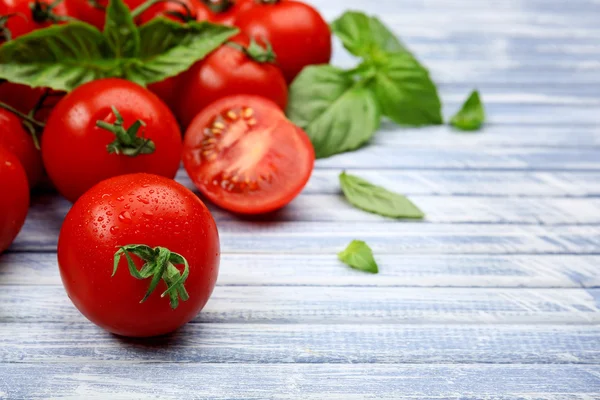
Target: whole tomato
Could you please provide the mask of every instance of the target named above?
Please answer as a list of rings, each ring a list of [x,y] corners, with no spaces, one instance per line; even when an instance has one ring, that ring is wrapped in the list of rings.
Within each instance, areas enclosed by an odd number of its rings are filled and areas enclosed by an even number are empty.
[[[108,6],[109,0],[64,0],[72,14],[75,18],[88,23],[94,26],[100,30],[103,30],[105,24],[106,10]],[[125,0],[125,3],[131,11],[133,10],[146,1],[142,0]]]
[[[255,0],[201,0],[210,10],[210,21],[216,23],[230,26],[234,25],[238,15],[243,11],[253,7],[255,3]]]
[[[105,79],[91,82],[78,87],[57,104],[47,123],[42,138],[42,154],[47,173],[58,191],[69,200],[74,201],[91,187],[103,180],[114,176],[137,172],[147,172],[173,178],[179,168],[182,145],[181,134],[175,118],[166,105],[152,93],[137,84],[122,79]]]
[[[144,337],[166,334],[175,330],[195,317],[208,301],[217,280],[220,254],[219,239],[216,225],[209,211],[199,198],[181,184],[163,177],[147,174],[133,174],[112,178],[99,183],[80,198],[68,213],[61,230],[58,243],[58,262],[63,283],[69,297],[82,314],[94,323],[109,331],[123,336]],[[147,267],[140,272],[144,263]]]
[[[0,42],[2,42],[17,38],[38,29],[44,28],[53,24],[66,21],[66,17],[71,16],[70,10],[64,1],[55,2],[51,0],[0,0],[0,14],[7,19],[0,29]]]
[[[227,96],[239,94],[246,94],[262,96],[275,102],[282,109],[286,108],[288,97],[288,89],[284,78],[280,70],[275,64],[274,54],[267,49],[260,46],[243,35],[239,35],[210,54],[203,60],[193,65],[179,80],[176,113],[183,126],[188,126],[197,114],[213,102]]]
[[[258,0],[260,4],[239,13],[236,19],[236,25],[247,35],[258,40],[266,40],[270,42],[277,57],[277,61],[283,72],[288,83],[292,82],[302,69],[308,65],[328,63],[331,59],[332,47],[331,33],[328,24],[314,8],[302,2],[290,0]]]
[[[29,187],[27,183],[27,176],[17,157],[6,149],[0,146],[0,193],[3,193],[0,197],[0,253],[6,250],[11,244],[23,226],[27,213],[29,205]]]
[[[25,130],[20,119],[12,113],[4,109],[0,108],[0,146],[14,154],[19,160],[26,173],[30,187],[33,188],[40,180],[43,175],[43,167],[41,153],[36,147],[31,133]]]
[[[137,18],[136,22],[140,25],[142,25],[150,21],[155,18],[162,16],[177,22],[187,22],[197,20],[199,5],[196,4],[199,0],[167,0],[155,4]]]

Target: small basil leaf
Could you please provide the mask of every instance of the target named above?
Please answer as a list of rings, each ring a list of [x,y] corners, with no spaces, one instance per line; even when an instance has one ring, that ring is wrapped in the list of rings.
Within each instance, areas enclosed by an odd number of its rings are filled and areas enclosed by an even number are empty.
[[[345,263],[354,269],[376,274],[379,272],[378,266],[374,258],[371,248],[363,241],[353,240],[346,249],[338,254],[339,260]]]
[[[57,25],[36,31],[8,42],[0,46],[0,78],[34,87],[47,87],[57,90],[68,91],[81,84],[93,80],[113,76],[116,64],[109,56],[109,52],[105,37],[96,29],[90,25],[79,22],[71,22],[64,25]]]
[[[287,114],[289,119],[306,131],[310,138],[318,158],[328,157],[340,153],[356,149],[366,143],[373,135],[380,125],[380,113],[377,101],[371,91],[357,83],[341,69],[328,65],[311,66],[304,69],[291,85]]]
[[[480,129],[485,121],[485,110],[480,98],[479,91],[474,90],[457,114],[451,119],[450,124],[459,129],[465,131],[472,131]]]
[[[443,120],[441,109],[441,103],[436,86],[431,79],[428,71],[409,53],[395,53],[386,55],[386,60],[382,60],[373,66],[370,86],[379,102],[383,114],[401,125],[418,126],[442,124]]]
[[[108,7],[106,15],[106,20],[104,30],[104,34],[115,58],[130,58],[138,56],[140,48],[140,38],[138,30],[134,22],[130,11],[126,4],[121,0],[111,0]]]
[[[349,11],[334,21],[331,25],[332,30],[341,40],[345,48],[353,54],[357,56],[368,58],[380,52],[407,52],[407,50],[397,38],[378,18],[374,17],[368,16],[361,12]]]
[[[158,82],[187,70],[196,62],[202,59],[238,32],[237,28],[203,22],[191,22],[184,25],[164,18],[157,18],[140,27],[140,37],[141,41],[140,58],[132,61],[125,69],[126,78],[137,82],[150,83]]]
[[[425,216],[423,212],[404,196],[389,191],[382,187],[376,186],[361,178],[343,172],[340,176],[340,182],[344,195],[349,202],[356,207],[366,211],[388,217],[397,218],[408,218],[421,219]]]

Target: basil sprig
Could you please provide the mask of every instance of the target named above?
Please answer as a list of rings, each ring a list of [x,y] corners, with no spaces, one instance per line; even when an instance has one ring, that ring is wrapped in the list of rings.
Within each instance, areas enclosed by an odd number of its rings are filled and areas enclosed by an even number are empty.
[[[190,22],[184,25],[160,17],[139,28],[133,23],[133,15],[122,0],[111,0],[108,7],[105,28],[103,33],[91,25],[77,21],[38,30],[3,44],[0,48],[0,78],[34,87],[45,87],[63,91],[69,91],[84,83],[101,78],[116,77],[130,80],[144,86],[178,74],[186,70],[237,33],[238,29],[204,22]]]
[[[313,144],[317,157],[321,158],[356,149],[367,143],[377,130],[382,116],[386,116],[398,124],[410,126],[438,125],[443,123],[441,104],[436,86],[431,79],[428,71],[380,20],[358,12],[347,12],[332,23],[332,30],[341,40],[346,49],[363,60],[355,69],[345,70],[326,65],[306,67],[291,85],[289,103],[287,110],[288,117],[307,132]]]

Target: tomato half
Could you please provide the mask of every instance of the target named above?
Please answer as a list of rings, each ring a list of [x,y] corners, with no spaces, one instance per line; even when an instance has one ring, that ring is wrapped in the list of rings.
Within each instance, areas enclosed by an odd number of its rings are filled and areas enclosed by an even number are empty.
[[[284,74],[288,83],[292,82],[304,67],[310,65],[327,63],[331,60],[332,48],[331,33],[328,24],[314,8],[302,2],[290,0],[281,0],[279,1],[265,1],[238,14],[235,24],[248,36],[258,40],[265,39],[270,42],[277,57],[277,62]]]
[[[5,148],[0,147],[0,193],[3,193],[0,197],[0,253],[6,250],[11,244],[21,229],[25,221],[30,201],[29,194],[29,188],[26,174],[17,157]]]
[[[26,173],[30,187],[34,187],[40,180],[43,175],[43,167],[41,153],[35,146],[33,138],[31,134],[25,130],[20,119],[12,113],[0,108],[0,145],[15,155],[19,160]]]
[[[272,62],[259,61],[248,53],[229,44],[225,44],[210,54],[203,60],[195,64],[178,79],[176,113],[179,120],[185,128],[200,111],[218,99],[232,95],[245,94],[262,96],[275,102],[282,109],[286,108],[288,97],[288,89],[284,78],[278,67]],[[230,41],[246,49],[251,41],[245,35],[238,35]]]
[[[196,117],[185,134],[183,161],[188,174],[198,189],[209,199],[220,207],[240,214],[258,214],[274,211],[284,206],[294,199],[305,186],[311,175],[315,160],[315,153],[306,133],[291,123],[275,103],[263,98],[255,96],[240,95],[224,98],[212,104]]]
[[[209,211],[199,198],[181,184],[163,177],[147,174],[131,174],[108,179],[95,186],[77,201],[67,215],[62,227],[58,243],[58,261],[62,280],[69,297],[82,314],[94,323],[111,332],[124,336],[145,337],[165,334],[175,330],[195,317],[208,301],[217,280],[220,254],[219,239],[216,225]],[[185,265],[179,260],[170,259],[173,267],[166,270],[166,275],[158,273],[143,279],[136,279],[130,272],[125,254],[121,254],[117,270],[113,277],[113,261],[115,254],[122,246],[143,245],[153,249],[160,247],[185,258],[189,265],[189,275],[182,285],[189,297],[178,291],[174,300],[168,295],[161,297],[173,280],[183,275]],[[154,291],[143,302],[154,275],[163,277]],[[128,253],[139,271],[143,265],[142,258],[131,248]]]
[[[137,172],[146,172],[173,178],[179,167],[182,144],[181,135],[176,119],[165,104],[153,94],[144,88],[131,82],[119,79],[105,79],[91,82],[78,87],[57,104],[48,121],[42,139],[42,154],[47,173],[59,192],[69,200],[74,201],[96,183],[113,176]],[[141,120],[144,125],[138,125],[136,130],[131,130],[131,135],[124,135]],[[123,117],[121,123],[115,110]],[[98,127],[98,120],[103,127]]]

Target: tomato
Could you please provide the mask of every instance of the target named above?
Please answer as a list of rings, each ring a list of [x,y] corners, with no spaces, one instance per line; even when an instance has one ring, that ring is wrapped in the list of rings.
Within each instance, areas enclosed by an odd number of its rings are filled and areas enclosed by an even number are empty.
[[[241,95],[224,98],[212,104],[196,117],[185,134],[183,158],[185,167],[191,179],[203,195],[222,208],[241,214],[259,214],[276,210],[286,205],[298,195],[309,179],[314,166],[315,154],[307,134],[290,122],[276,104],[264,98],[256,96]]]
[[[103,30],[105,23],[106,9],[110,0],[64,0],[75,18],[88,23],[94,26],[100,30]],[[125,0],[125,3],[131,11],[133,10],[146,1],[142,0]]]
[[[58,261],[62,280],[68,295],[80,312],[92,322],[109,331],[123,336],[146,337],[169,333],[193,319],[201,310],[209,299],[217,279],[220,254],[218,231],[212,216],[202,201],[189,190],[173,180],[150,174],[132,174],[112,178],[99,183],[77,201],[67,215],[61,230],[58,243]],[[184,272],[183,260],[170,258],[172,265],[164,276],[155,269],[157,277],[163,277],[156,288],[143,303],[152,278],[136,279],[132,276],[124,252],[116,255],[120,260],[113,277],[113,260],[120,248],[125,247],[139,271],[143,264],[135,245],[144,245],[148,259],[156,260],[155,255],[150,249],[161,248],[162,254],[175,253],[186,259],[189,265],[189,275],[182,286],[186,289],[173,296],[160,297]],[[186,301],[185,290],[190,297]]]
[[[288,83],[292,82],[304,67],[315,64],[324,64],[329,62],[331,58],[332,48],[331,32],[327,23],[315,9],[308,5],[298,1],[286,0],[268,2],[264,2],[237,15],[236,24],[245,34],[258,40],[265,39],[270,42],[277,57],[277,61],[283,72]]]
[[[4,41],[17,38],[33,31],[39,29],[49,26],[58,21],[61,17],[65,17],[70,15],[68,7],[63,1],[53,5],[53,0],[2,0],[0,3],[0,15],[6,16],[10,16],[3,27],[3,34],[0,41]]]
[[[256,0],[208,0],[209,8],[212,9],[210,20],[215,23],[231,26],[234,25],[238,14],[253,7]]]
[[[78,87],[57,104],[48,121],[42,139],[42,156],[48,175],[58,191],[68,199],[74,201],[96,183],[113,176],[137,172],[147,172],[173,178],[179,167],[182,144],[180,131],[175,118],[166,105],[153,94],[137,84],[119,79],[104,79],[91,82]],[[137,121],[142,121],[146,126],[137,125],[136,130]],[[123,115],[121,121],[117,114]]]
[[[174,21],[183,22],[194,21],[197,17],[198,7],[195,3],[199,0],[166,0],[153,5],[138,18],[136,22],[140,25],[144,24],[159,16],[163,16]]]
[[[27,213],[29,205],[29,187],[27,183],[27,176],[16,155],[12,154],[9,150],[0,146],[0,192],[3,194],[0,197],[0,253],[6,250],[11,244],[23,226]]]
[[[177,99],[179,94],[177,92],[177,87],[181,74],[176,76],[168,78],[162,81],[148,85],[148,89],[162,100],[171,110],[176,111]]]
[[[3,132],[0,136],[0,146],[14,154],[19,160],[26,173],[30,187],[34,187],[40,180],[43,174],[43,167],[41,153],[35,146],[33,139],[30,133],[25,130],[20,119],[12,113],[0,108],[0,132]]]
[[[239,94],[247,94],[263,96],[275,102],[280,108],[285,109],[288,98],[288,89],[284,78],[280,70],[271,62],[260,62],[243,51],[228,44],[224,44],[218,49],[210,54],[203,60],[193,65],[182,77],[177,91],[178,95],[178,102],[176,107],[176,113],[183,126],[187,126],[197,114],[210,104],[219,99],[227,96]],[[237,44],[247,48],[250,39],[242,35],[238,35],[231,41]],[[256,54],[257,58],[269,56],[264,50],[261,54]]]

